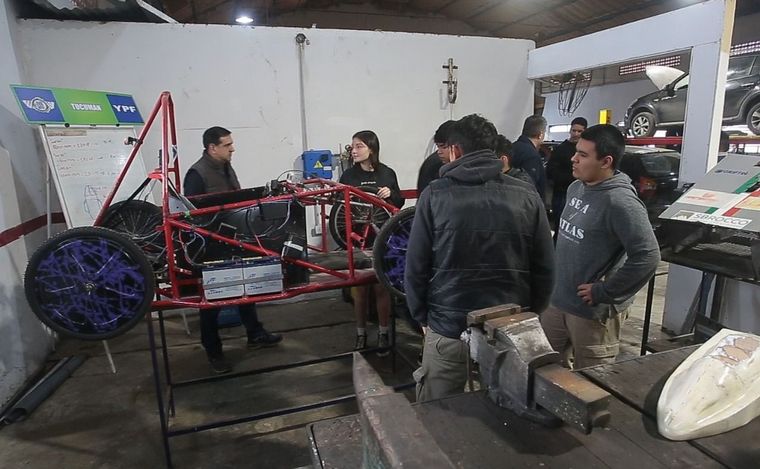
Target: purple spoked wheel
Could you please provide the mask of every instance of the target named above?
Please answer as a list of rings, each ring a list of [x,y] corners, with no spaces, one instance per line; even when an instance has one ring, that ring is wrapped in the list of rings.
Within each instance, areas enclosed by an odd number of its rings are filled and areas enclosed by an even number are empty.
[[[123,334],[141,320],[150,308],[154,293],[154,277],[152,267],[143,252],[133,241],[114,231],[99,227],[82,227],[68,230],[45,242],[34,254],[27,265],[24,284],[26,296],[32,310],[43,323],[63,335],[88,340],[104,340]]]
[[[387,287],[394,294],[401,297],[405,297],[404,284],[405,259],[415,211],[415,207],[408,207],[398,212],[384,225],[378,234],[373,247],[374,267],[378,280]]]

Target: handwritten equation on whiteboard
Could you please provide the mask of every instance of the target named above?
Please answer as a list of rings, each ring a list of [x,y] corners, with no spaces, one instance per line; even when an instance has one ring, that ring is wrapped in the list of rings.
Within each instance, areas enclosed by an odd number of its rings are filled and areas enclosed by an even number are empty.
[[[114,186],[118,176],[126,164],[133,147],[124,144],[125,138],[134,136],[133,128],[119,128],[67,129],[58,129],[46,128],[45,135],[49,150],[49,156],[61,202],[68,216],[67,218],[71,226],[90,226],[97,216],[103,203]],[[126,175],[115,201],[126,198],[140,186],[147,176],[142,158],[138,155]]]

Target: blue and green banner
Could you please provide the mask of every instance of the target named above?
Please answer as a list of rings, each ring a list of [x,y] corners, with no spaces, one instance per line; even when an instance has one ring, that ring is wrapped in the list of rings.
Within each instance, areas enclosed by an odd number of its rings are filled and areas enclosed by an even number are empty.
[[[27,122],[31,124],[105,125],[135,125],[142,124],[143,120],[132,95],[107,92],[72,89],[31,87],[19,85],[10,85]]]

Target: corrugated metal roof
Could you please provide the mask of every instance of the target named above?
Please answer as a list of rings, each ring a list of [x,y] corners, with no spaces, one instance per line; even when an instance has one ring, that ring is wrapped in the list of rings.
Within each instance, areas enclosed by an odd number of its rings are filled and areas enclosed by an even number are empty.
[[[388,11],[388,16],[411,17],[444,17],[465,23],[473,28],[472,34],[501,37],[522,38],[535,40],[539,46],[564,40],[699,3],[705,0],[161,0],[167,12],[182,22],[232,24],[239,8],[245,7],[256,19],[256,25],[274,24],[280,26],[309,27],[308,16],[290,13],[314,11],[320,15],[340,15],[346,11],[329,12],[329,8],[346,8],[357,3],[368,3],[381,11]],[[360,29],[376,29],[371,15],[363,16],[357,13],[354,25],[349,19],[342,22],[342,27]],[[760,0],[736,0],[736,15],[740,16],[760,11]],[[413,22],[404,21],[403,31],[415,32]],[[447,34],[446,25],[442,23],[440,31],[424,31]]]
[[[31,0],[21,11],[23,17],[68,20],[91,21],[102,21],[175,22],[161,11],[162,7],[161,2],[157,2],[161,9],[157,8],[142,0]]]
[[[33,14],[25,13],[25,17],[103,21],[173,21],[163,11],[182,22],[232,24],[240,8],[244,8],[256,18],[256,24],[303,27],[311,26],[307,18],[288,13],[313,10],[322,16],[331,14],[329,9],[349,6],[360,3],[369,3],[380,11],[387,10],[388,16],[443,17],[463,22],[473,28],[472,34],[489,36],[533,39],[540,46],[568,39],[698,3],[704,0],[35,0],[27,1],[15,0],[26,5],[35,5]],[[737,0],[736,15],[740,16],[760,11],[760,0]],[[371,16],[355,15],[358,23],[342,22],[340,27],[363,29],[376,29]],[[413,22],[405,21],[404,31],[414,32]],[[424,30],[446,34],[446,26],[442,23],[440,31]]]

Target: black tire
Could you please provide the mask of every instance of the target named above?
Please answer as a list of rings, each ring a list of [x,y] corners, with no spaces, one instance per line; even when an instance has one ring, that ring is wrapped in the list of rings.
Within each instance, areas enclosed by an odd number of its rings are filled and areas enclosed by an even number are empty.
[[[641,111],[632,116],[630,122],[629,130],[633,137],[638,138],[651,137],[655,134],[656,126],[654,115],[651,112]]]
[[[386,287],[396,296],[405,298],[405,293],[403,283],[406,250],[412,223],[415,212],[415,207],[407,207],[397,213],[382,227],[373,245],[373,265],[378,281]]]
[[[149,259],[155,271],[162,271],[166,266],[165,248],[166,244],[163,232],[155,229],[163,223],[163,214],[161,208],[146,201],[133,199],[119,202],[110,206],[104,216],[100,226],[122,233],[138,245]]]
[[[407,207],[394,215],[383,227],[378,234],[373,247],[373,264],[378,281],[389,290],[395,298],[394,305],[395,314],[404,319],[413,331],[422,334],[422,329],[418,322],[411,316],[405,301],[405,294],[403,279],[407,244],[415,212],[415,207]]]
[[[755,135],[760,135],[760,101],[751,106],[747,114],[746,123],[749,130],[751,132]]]
[[[85,340],[101,340],[113,338],[124,333],[136,325],[150,309],[154,294],[154,275],[150,263],[140,248],[126,236],[103,227],[81,227],[65,231],[45,242],[32,256],[26,268],[24,283],[26,297],[33,312],[45,324],[62,335]]]
[[[389,212],[381,207],[369,204],[356,198],[352,197],[350,201],[352,213],[352,232],[357,233],[367,232],[366,236],[359,242],[355,242],[352,244],[362,250],[371,246],[382,225],[390,218]],[[332,206],[329,216],[328,224],[331,235],[340,249],[345,249],[347,245],[345,219],[345,205],[341,195]],[[358,186],[357,188],[369,193],[377,194],[378,188],[371,186]]]

